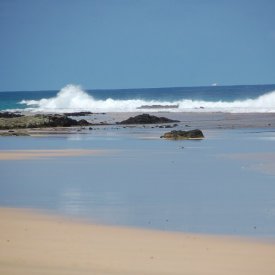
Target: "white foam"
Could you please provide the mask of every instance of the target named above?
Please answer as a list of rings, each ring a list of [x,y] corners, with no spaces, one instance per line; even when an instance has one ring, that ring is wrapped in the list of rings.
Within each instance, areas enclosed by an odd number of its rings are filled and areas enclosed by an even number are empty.
[[[162,108],[166,111],[177,112],[223,112],[238,113],[261,112],[275,112],[275,91],[267,93],[255,99],[237,100],[232,102],[220,101],[202,101],[185,99],[171,102],[167,101],[166,102],[154,100],[151,101],[138,99],[124,100],[117,100],[110,98],[103,100],[97,100],[83,90],[78,86],[70,84],[60,90],[55,97],[49,98],[48,99],[44,98],[40,100],[24,100],[19,103],[27,105],[26,110],[38,112],[57,112],[80,111],[103,112],[137,112],[148,111],[148,108],[139,108],[142,106],[159,106],[155,109],[150,107],[150,112],[162,110],[159,105],[165,106]],[[178,104],[178,108],[167,108],[167,106],[174,106]]]

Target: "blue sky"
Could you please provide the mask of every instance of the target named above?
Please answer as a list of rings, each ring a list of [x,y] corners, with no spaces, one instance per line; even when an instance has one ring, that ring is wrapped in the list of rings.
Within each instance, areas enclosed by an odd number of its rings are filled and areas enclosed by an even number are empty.
[[[269,0],[165,0],[20,0],[0,0],[0,90],[36,90],[59,89],[69,83],[80,84],[86,89],[111,88],[169,87],[182,86],[203,86],[218,83],[222,85],[251,84],[262,84],[275,83],[275,0]]]

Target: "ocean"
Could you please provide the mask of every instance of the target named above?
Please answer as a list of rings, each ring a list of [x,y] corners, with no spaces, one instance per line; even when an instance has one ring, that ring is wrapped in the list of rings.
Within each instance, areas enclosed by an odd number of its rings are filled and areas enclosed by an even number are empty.
[[[31,208],[71,217],[83,218],[94,223],[122,226],[128,226],[162,230],[212,234],[266,237],[275,238],[275,187],[274,182],[275,140],[274,121],[264,121],[263,128],[256,128],[254,118],[261,115],[248,115],[247,127],[242,128],[236,127],[238,115],[234,117],[220,114],[190,114],[192,118],[199,115],[205,140],[183,140],[173,141],[160,138],[167,129],[146,127],[102,126],[84,129],[66,134],[57,134],[26,136],[9,136],[0,138],[0,152],[22,150],[101,150],[104,154],[70,157],[44,157],[32,159],[0,160],[0,207],[10,207]],[[69,85],[58,91],[38,91],[0,92],[0,110],[21,110],[51,112],[86,110],[94,112],[160,111],[205,112],[211,111],[228,112],[275,112],[275,85],[177,88],[106,90],[85,90],[78,86]],[[192,129],[197,121],[193,118],[186,124],[186,114],[169,113],[168,117],[181,115],[183,119],[175,129]],[[220,125],[227,125],[224,129],[216,128],[212,129],[208,120],[209,116]]]
[[[275,84],[269,85],[252,85],[230,86],[189,87],[161,88],[125,89],[103,90],[86,90],[77,85],[68,84],[59,91],[28,91],[0,92],[0,110],[40,112],[52,112],[59,113],[69,111],[114,112],[142,112],[146,111],[155,112],[167,111],[172,112],[218,112],[239,113],[262,112],[275,112]]]

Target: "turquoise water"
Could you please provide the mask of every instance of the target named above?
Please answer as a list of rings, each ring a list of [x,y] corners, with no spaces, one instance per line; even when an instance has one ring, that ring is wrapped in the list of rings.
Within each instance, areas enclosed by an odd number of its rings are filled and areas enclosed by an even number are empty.
[[[159,139],[159,129],[149,130],[138,128],[134,129],[122,129],[115,131],[98,130],[96,134],[82,134],[58,137],[6,137],[0,139],[0,150],[13,149],[65,149],[74,148],[107,150],[106,154],[99,156],[91,156],[10,161],[0,161],[1,182],[0,187],[0,206],[27,207],[52,211],[59,214],[86,218],[93,222],[116,225],[121,225],[178,231],[268,237],[275,237],[275,176],[254,170],[252,163],[248,160],[229,159],[226,155],[237,153],[275,153],[275,132],[260,129],[205,131],[206,139],[199,141],[170,141]]]

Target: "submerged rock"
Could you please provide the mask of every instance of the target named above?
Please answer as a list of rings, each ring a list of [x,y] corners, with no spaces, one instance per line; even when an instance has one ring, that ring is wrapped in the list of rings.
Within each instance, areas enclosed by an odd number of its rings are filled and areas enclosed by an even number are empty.
[[[176,131],[176,130],[169,132],[165,133],[161,138],[172,139],[178,140],[179,139],[200,139],[204,138],[204,136],[201,130],[197,129],[193,130],[187,131],[178,130],[180,131]]]
[[[59,127],[83,126],[87,126],[91,125],[90,123],[85,120],[82,120],[78,121],[70,118],[65,115],[53,114],[54,115],[38,114],[37,115],[31,116],[14,117],[10,118],[0,118],[0,129],[33,128]]]
[[[138,115],[134,117],[131,117],[125,120],[118,123],[119,124],[150,124],[165,123],[180,122],[176,120],[172,120],[165,117],[159,117],[147,114],[141,114],[143,115]]]
[[[94,114],[93,113],[89,111],[83,111],[79,112],[74,112],[68,113],[64,113],[64,115],[69,116],[86,116]]]
[[[6,132],[0,132],[0,136],[30,136],[28,133],[19,131],[10,131]]]
[[[20,117],[24,116],[24,115],[16,113],[10,112],[0,112],[0,118],[9,118]]]

